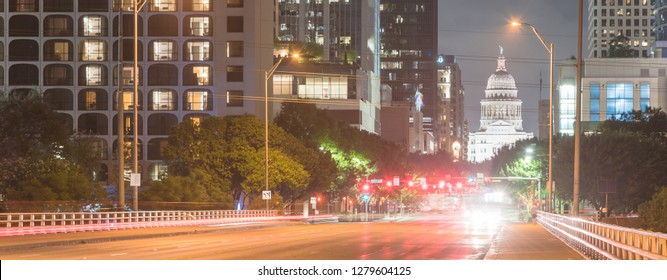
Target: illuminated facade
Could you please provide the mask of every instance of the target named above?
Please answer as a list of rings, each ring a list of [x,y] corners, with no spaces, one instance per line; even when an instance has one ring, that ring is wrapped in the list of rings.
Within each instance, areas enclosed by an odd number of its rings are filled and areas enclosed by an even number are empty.
[[[667,58],[667,0],[656,0],[654,10],[655,8],[655,36],[656,34],[655,43],[655,57]]]
[[[585,59],[582,83],[582,112],[581,119],[584,130],[594,129],[596,123],[611,119],[613,116],[618,117],[623,113],[633,110],[643,110],[647,106],[654,107],[667,108],[667,58],[644,59],[640,58],[618,58],[614,59]],[[567,135],[573,135],[575,87],[574,83],[576,72],[576,64],[571,62],[561,66],[561,75],[559,79],[560,98],[559,102],[560,106],[556,111],[561,114],[559,133]]]
[[[481,100],[481,113],[480,128],[478,132],[469,134],[468,151],[468,161],[475,162],[482,162],[491,159],[497,152],[501,148],[505,146],[511,146],[518,141],[533,138],[533,133],[525,132],[522,125],[522,112],[521,108],[522,102],[518,97],[518,92],[513,76],[506,70],[505,59],[502,48],[498,60],[496,72],[489,77],[485,93],[485,98]]]
[[[439,130],[437,142],[440,150],[446,151],[452,155],[455,160],[466,160],[467,155],[462,152],[467,143],[464,139],[464,90],[461,78],[461,70],[454,56],[450,55],[439,55],[437,59],[437,90],[439,98],[439,106],[440,112],[438,121],[442,123],[433,127],[440,129]]]
[[[442,115],[441,101],[437,91],[437,68],[436,64],[438,36],[438,0],[418,0],[412,1],[390,0],[380,0],[380,70],[383,86],[391,89],[383,92],[390,92],[390,102],[384,102],[383,108],[393,106],[415,106],[415,93],[419,90],[423,96],[423,107],[421,111],[425,120],[421,129],[426,134],[432,134],[435,141],[435,151],[439,150],[441,135],[441,126],[446,124],[442,120]],[[382,126],[387,127],[395,124],[382,122]],[[386,139],[396,139],[396,136],[387,136]],[[400,145],[405,145],[407,141],[401,141]],[[413,147],[412,142],[406,148]],[[406,136],[400,139],[408,139]]]
[[[93,134],[103,161],[103,169],[112,174],[117,165],[116,155],[117,139],[117,110],[119,102],[125,111],[126,143],[131,142],[134,128],[132,114],[134,107],[138,107],[139,160],[144,178],[156,179],[165,169],[161,154],[171,127],[185,120],[198,121],[205,116],[253,114],[263,119],[264,109],[263,103],[245,101],[248,97],[264,95],[264,73],[256,70],[270,68],[273,63],[271,49],[255,47],[273,44],[272,23],[264,20],[273,16],[273,5],[260,5],[258,1],[228,0],[148,0],[145,6],[138,14],[138,40],[139,80],[133,80],[134,44],[133,7],[132,0],[69,0],[49,1],[27,0],[0,0],[0,90],[2,94],[20,95],[32,90],[43,93],[47,101],[60,113],[65,115],[75,130]],[[133,104],[133,87],[136,82],[139,86],[138,104]],[[120,34],[123,38],[119,47]]]
[[[656,0],[589,0],[588,13],[588,58],[603,58],[608,56],[608,52],[611,40],[618,36],[623,36],[629,39],[629,47],[635,51],[634,57],[653,57],[652,48],[654,44],[655,36],[655,32],[654,28],[655,24],[654,7]]]

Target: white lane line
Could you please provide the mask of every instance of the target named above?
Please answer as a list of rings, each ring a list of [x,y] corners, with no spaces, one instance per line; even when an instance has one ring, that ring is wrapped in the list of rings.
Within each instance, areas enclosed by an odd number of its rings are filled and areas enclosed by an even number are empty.
[[[128,254],[126,253],[117,253],[119,254],[115,254],[109,255],[113,257],[116,256],[120,256]]]

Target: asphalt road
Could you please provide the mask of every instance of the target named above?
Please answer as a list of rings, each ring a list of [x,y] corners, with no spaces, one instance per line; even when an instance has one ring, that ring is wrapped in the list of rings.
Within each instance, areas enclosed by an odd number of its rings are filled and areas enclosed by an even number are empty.
[[[84,259],[107,260],[321,260],[464,260],[483,259],[503,222],[489,220],[489,214],[474,218],[461,212],[449,212],[442,214],[412,216],[399,219],[388,219],[372,222],[357,222],[321,224],[281,223],[260,226],[212,227],[201,227],[196,233],[167,236],[150,235],[151,229],[143,229],[141,235],[130,238],[114,238],[128,235],[127,231],[104,232],[105,238],[87,242],[74,242],[59,244],[53,241],[47,246],[22,247],[10,250],[0,250],[0,260],[80,260]],[[48,240],[49,236],[40,237]]]

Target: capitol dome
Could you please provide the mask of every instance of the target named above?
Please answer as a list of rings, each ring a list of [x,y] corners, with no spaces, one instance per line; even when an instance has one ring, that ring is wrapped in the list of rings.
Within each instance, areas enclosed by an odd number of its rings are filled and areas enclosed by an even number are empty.
[[[487,82],[487,90],[517,90],[516,85],[513,76],[504,70],[498,70],[490,76]]]

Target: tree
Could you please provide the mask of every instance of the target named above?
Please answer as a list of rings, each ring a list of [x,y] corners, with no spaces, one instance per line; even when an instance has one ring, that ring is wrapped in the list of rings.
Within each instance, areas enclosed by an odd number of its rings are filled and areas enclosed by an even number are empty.
[[[640,133],[647,136],[656,138],[656,140],[667,140],[667,113],[660,108],[648,107],[639,110],[633,110],[629,112],[622,113],[619,118],[613,117],[613,118],[602,123],[600,129],[601,133],[606,133],[616,131],[624,131]]]
[[[580,179],[580,198],[591,203],[597,207],[603,206],[605,202],[605,195],[599,191],[601,181],[608,180],[616,182],[616,193],[609,194],[609,209],[617,208],[622,212],[635,211],[639,204],[650,199],[653,194],[662,186],[667,185],[667,180],[664,176],[664,170],[667,170],[667,161],[664,157],[667,152],[667,145],[654,138],[636,132],[620,131],[609,131],[604,133],[587,136],[581,138]],[[572,200],[573,172],[573,156],[574,146],[572,138],[566,138],[559,142],[555,149],[554,164],[554,176],[557,183],[556,190],[560,197],[568,200]]]
[[[95,151],[92,138],[84,135],[75,135],[62,116],[51,109],[37,92],[32,91],[22,95],[12,91],[6,98],[0,99],[0,191],[8,195],[10,200],[95,200],[103,198],[105,195],[93,180],[92,173],[98,170],[100,157]]]
[[[202,172],[210,176],[198,177],[207,188],[209,195],[212,191],[229,194],[243,205],[247,198],[251,199],[259,195],[265,188],[264,124],[258,118],[248,115],[243,116],[217,117],[206,117],[199,125],[189,122],[183,122],[173,129],[169,139],[169,143],[165,150],[165,156],[170,167],[171,176],[190,176],[194,171]],[[311,177],[303,166],[320,157],[316,151],[307,149],[301,143],[281,129],[270,124],[269,135],[269,157],[270,161],[269,178],[269,189],[280,192],[283,197],[296,194],[307,187]]]
[[[609,41],[610,43],[608,53],[608,57],[612,58],[635,57],[636,50],[630,48],[631,42],[628,38],[622,35],[620,35]]]
[[[660,191],[655,193],[651,200],[643,203],[639,206],[639,214],[642,220],[645,227],[649,230],[665,233],[667,233],[667,187],[662,187]]]

